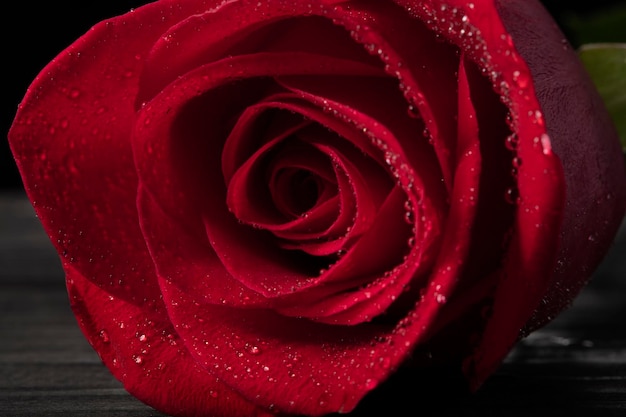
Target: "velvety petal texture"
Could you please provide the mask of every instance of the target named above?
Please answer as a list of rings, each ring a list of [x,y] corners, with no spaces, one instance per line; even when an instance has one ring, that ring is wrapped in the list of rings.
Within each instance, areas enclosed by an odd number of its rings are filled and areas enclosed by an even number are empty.
[[[626,175],[615,129],[582,66],[539,1],[295,0],[161,0],[100,23],[61,53],[35,78],[19,108],[8,138],[29,197],[62,261],[71,303],[83,333],[114,375],[135,397],[172,416],[322,415],[349,411],[406,361],[458,367],[466,374],[470,388],[478,389],[522,336],[550,321],[571,302],[605,254],[625,213]]]

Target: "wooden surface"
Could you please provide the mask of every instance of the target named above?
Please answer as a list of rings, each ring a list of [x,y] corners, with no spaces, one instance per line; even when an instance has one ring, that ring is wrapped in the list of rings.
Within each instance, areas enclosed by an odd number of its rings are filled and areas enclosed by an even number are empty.
[[[521,342],[498,371],[477,394],[469,395],[459,390],[454,381],[435,374],[416,382],[414,376],[401,372],[364,401],[354,414],[358,416],[380,415],[391,416],[500,416],[504,417],[531,416],[626,416],[626,226],[622,226],[619,237],[591,283],[569,309],[548,326]],[[145,417],[162,415],[130,396],[110,374],[84,339],[69,308],[62,272],[57,256],[23,194],[0,194],[0,417],[42,416]]]

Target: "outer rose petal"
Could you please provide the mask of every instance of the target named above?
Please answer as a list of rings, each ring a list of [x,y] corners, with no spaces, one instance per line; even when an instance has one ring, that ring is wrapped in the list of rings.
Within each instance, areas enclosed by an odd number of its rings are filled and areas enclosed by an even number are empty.
[[[484,2],[479,6],[458,0],[445,2],[429,1],[396,0],[421,18],[430,21],[434,29],[442,31],[454,42],[471,48],[467,49],[493,74],[493,80],[512,112],[514,125],[519,141],[516,150],[521,163],[518,183],[520,199],[516,213],[516,224],[495,294],[493,312],[474,355],[466,362],[466,370],[475,388],[498,366],[512,346],[524,333],[520,330],[528,323],[529,330],[546,323],[567,305],[586,281],[613,238],[623,215],[626,197],[624,168],[615,132],[599,97],[572,51],[563,45],[564,37],[538,1],[504,1]],[[463,35],[472,30],[475,39],[482,38],[482,42],[464,43]],[[515,47],[524,52],[520,57]],[[529,69],[521,57],[527,60]]]
[[[503,339],[503,332],[517,330],[517,326],[532,330],[548,322],[572,302],[606,252],[623,217],[626,200],[626,176],[616,133],[600,98],[572,49],[564,44],[564,37],[540,3],[535,1],[497,1],[497,9],[518,50],[530,69],[534,86],[550,140],[550,148],[546,148],[545,135],[539,138],[547,156],[552,152],[559,157],[563,167],[565,187],[562,222],[558,230],[542,221],[538,240],[543,240],[543,244],[535,244],[535,251],[542,251],[549,245],[559,249],[553,258],[538,253],[525,259],[524,274],[513,280],[509,276],[498,289],[492,317],[476,355],[474,387],[492,372],[498,357],[503,357],[511,347]],[[540,199],[527,199],[521,203],[518,215],[550,210]],[[505,273],[515,277],[514,271],[520,271],[519,264],[510,261],[505,267]],[[534,177],[527,177],[528,193],[537,193]],[[533,271],[541,261],[546,265],[541,279]],[[533,220],[523,227],[540,228]],[[519,76],[512,84],[524,84],[525,80]],[[512,312],[515,304],[511,300],[518,301],[517,313]],[[524,337],[524,331],[510,336]],[[526,282],[534,275],[536,282]],[[514,314],[519,317],[512,326]],[[520,184],[520,195],[524,194]]]
[[[253,403],[247,401],[206,371],[191,357],[167,316],[163,302],[159,300],[137,306],[112,296],[87,280],[70,266],[66,268],[68,287],[71,305],[77,316],[80,327],[105,364],[118,379],[124,383],[125,388],[139,399],[162,411],[174,416],[257,417],[274,415],[257,408]]]
[[[122,381],[129,392],[151,405],[174,415],[247,415],[256,413],[255,407],[207,375],[184,375],[174,366],[169,370],[151,372],[145,364],[169,363],[174,357],[183,370],[192,365],[186,353],[178,357],[180,342],[172,329],[162,304],[153,265],[139,227],[136,205],[137,182],[130,144],[130,137],[135,115],[133,104],[143,56],[164,30],[179,20],[218,2],[186,2],[167,9],[162,1],[139,8],[133,12],[98,24],[46,66],[28,89],[9,134],[9,140],[28,195],[46,231],[61,257],[66,274],[73,308],[84,334],[116,377]],[[161,343],[151,349],[145,362],[136,363],[133,349],[138,348],[137,337],[166,329],[178,346]],[[192,394],[198,386],[213,389],[224,400],[207,398],[208,390]],[[118,346],[117,367],[112,361],[117,358],[110,346]],[[129,326],[126,331],[119,327],[122,321]],[[169,384],[167,379],[176,379],[178,384]]]
[[[133,100],[137,92],[143,58],[164,30],[185,17],[216,5],[219,1],[171,2],[175,7],[166,7],[168,0],[146,5],[130,13],[101,22],[61,53],[41,71],[27,91],[9,133],[9,141],[29,197],[45,229],[65,263],[69,263],[89,279],[117,296],[138,302],[136,294],[149,297],[159,296],[157,288],[141,284],[143,290],[136,292],[134,285],[152,274],[153,268],[138,225],[135,203],[137,182],[130,141],[135,115]]]
[[[560,157],[564,170],[567,191],[563,223],[561,229],[561,240],[555,273],[552,277],[549,289],[532,320],[527,326],[528,331],[543,325],[567,306],[585,283],[605,253],[622,219],[626,200],[626,175],[615,128],[594,86],[570,46],[563,42],[565,38],[539,2],[520,0],[497,0],[497,6],[505,26],[511,35],[520,54],[529,66],[551,140],[552,150]]]

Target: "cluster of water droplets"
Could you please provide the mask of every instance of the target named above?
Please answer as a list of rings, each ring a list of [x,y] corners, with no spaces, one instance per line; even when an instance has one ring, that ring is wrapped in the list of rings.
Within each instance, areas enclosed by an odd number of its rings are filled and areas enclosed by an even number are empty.
[[[179,340],[178,335],[171,329],[156,330],[158,325],[147,316],[142,320],[137,321],[136,317],[130,315],[126,321],[122,316],[114,318],[110,327],[102,328],[98,331],[97,336],[91,342],[96,348],[105,361],[109,361],[114,370],[119,369],[123,374],[122,379],[129,373],[135,374],[139,373],[147,377],[156,377],[164,372],[169,365],[160,354],[153,355],[153,350],[162,351],[162,345],[168,346],[168,349],[175,349],[179,356],[187,355],[187,351]],[[113,296],[109,296],[109,302],[116,303],[121,301]],[[121,340],[124,345],[123,350],[115,346]],[[167,383],[174,383],[173,379],[169,379]],[[126,353],[128,350],[132,352],[129,357]]]

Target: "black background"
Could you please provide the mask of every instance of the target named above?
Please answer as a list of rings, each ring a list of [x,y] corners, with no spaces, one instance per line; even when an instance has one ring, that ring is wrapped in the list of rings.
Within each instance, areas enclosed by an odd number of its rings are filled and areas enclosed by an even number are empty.
[[[5,8],[2,29],[3,55],[2,92],[2,106],[0,125],[0,189],[20,189],[22,184],[8,145],[6,137],[17,108],[28,86],[38,73],[49,61],[97,22],[106,18],[121,14],[147,2],[139,0],[113,0],[107,1],[69,0],[56,0],[37,3],[30,1],[12,2],[10,14]],[[574,14],[584,20],[595,13],[613,5],[626,3],[626,0],[595,0],[591,1],[543,0],[544,4],[553,15],[560,25],[566,17]],[[562,25],[565,32],[576,47],[576,42]],[[626,41],[626,39],[605,39],[605,41]]]

